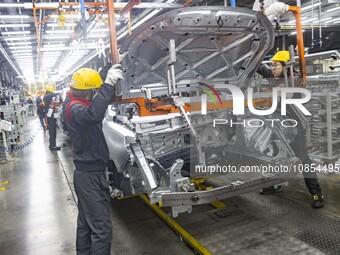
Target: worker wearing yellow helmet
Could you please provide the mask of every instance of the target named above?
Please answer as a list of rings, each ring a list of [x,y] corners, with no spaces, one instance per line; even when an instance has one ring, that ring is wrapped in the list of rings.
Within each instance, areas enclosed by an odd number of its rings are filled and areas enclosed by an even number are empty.
[[[49,93],[54,93],[55,91],[53,86],[49,85],[47,86],[46,86],[45,90],[47,95]]]
[[[77,235],[76,244],[77,254],[110,254],[112,234],[112,227],[109,209],[110,196],[108,183],[106,179],[105,169],[109,160],[109,153],[107,144],[102,129],[102,123],[104,116],[109,104],[113,101],[115,93],[115,86],[118,80],[123,78],[120,65],[113,65],[109,64],[99,73],[91,68],[81,68],[74,73],[69,84],[70,90],[63,104],[63,108],[62,117],[73,144],[73,154],[75,167],[74,178],[74,185],[78,200],[78,206]]]
[[[290,55],[289,51],[283,50],[285,51],[279,51],[270,59],[272,62],[270,67],[269,67],[265,65],[261,65],[257,72],[265,78],[275,78],[271,80],[270,81],[270,87],[285,87],[284,74],[286,64],[290,59]],[[288,67],[287,72],[287,77],[291,76],[290,75],[290,70]]]
[[[261,65],[257,72],[265,78],[267,78],[271,87],[286,87],[285,81],[284,77],[285,67],[288,61],[290,61],[290,55],[289,51],[279,51],[270,59],[272,62],[271,68]],[[300,118],[296,115],[294,110],[291,105],[287,105],[287,118],[297,120],[298,123],[296,127],[298,133],[294,141],[290,145],[295,154],[301,161],[304,166],[308,165],[310,166],[312,162],[308,154],[307,143],[306,138],[306,131],[304,127],[301,122]],[[318,179],[315,171],[309,171],[310,167],[302,172],[304,177],[306,186],[312,197],[312,208],[319,208],[323,207],[323,197],[321,188],[318,182]],[[282,191],[281,190],[281,186],[274,187],[270,187],[265,189],[262,189],[260,193],[264,195]],[[287,79],[292,75],[296,75],[296,73],[290,74],[289,68],[285,68],[287,69]],[[297,78],[295,78],[295,85],[298,85]],[[301,96],[297,94],[294,94],[294,98],[295,97]]]

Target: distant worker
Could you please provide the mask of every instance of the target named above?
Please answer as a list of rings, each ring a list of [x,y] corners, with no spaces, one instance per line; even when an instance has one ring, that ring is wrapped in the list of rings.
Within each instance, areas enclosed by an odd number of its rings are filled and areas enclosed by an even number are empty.
[[[41,124],[41,128],[42,126],[43,130],[46,130],[45,121],[45,116],[46,118],[45,111],[45,106],[41,98],[41,95],[39,94],[37,94],[36,103],[37,110],[37,114],[39,118]]]
[[[42,130],[46,130],[45,121],[46,116],[45,111],[45,106],[44,102],[41,102],[37,107],[37,114],[39,118],[41,125],[41,127],[44,129]]]
[[[78,70],[74,73],[70,82],[70,92],[64,102],[62,116],[67,127],[73,146],[73,152],[75,168],[74,177],[74,185],[76,194],[78,198],[78,211],[76,249],[78,254],[96,254],[109,255],[111,250],[112,226],[109,209],[110,193],[109,186],[106,176],[106,169],[109,159],[109,153],[107,144],[102,129],[102,122],[109,104],[113,101],[115,93],[115,85],[119,79],[122,79],[122,72],[119,65],[107,65],[102,71],[102,79],[99,73],[89,68],[83,68]],[[102,81],[105,80],[104,85]]]
[[[49,131],[49,148],[51,151],[55,151],[60,150],[60,147],[56,146],[56,142],[57,132],[56,128],[57,128],[56,120],[54,116],[55,110],[55,106],[54,99],[58,95],[54,93],[54,89],[52,86],[48,85],[47,87],[46,85],[46,93],[43,99],[43,100],[45,107],[45,113],[47,117],[47,123]]]
[[[34,116],[33,107],[33,100],[30,98],[28,98],[27,103],[29,108],[28,109],[28,116]]]
[[[285,68],[286,64],[290,59],[290,55],[289,51],[278,51],[271,59],[272,63],[271,68],[269,68],[263,65],[256,71],[265,78],[273,78],[269,79],[270,87],[286,87],[284,76]],[[290,144],[291,147],[295,154],[301,161],[303,165],[311,165],[312,162],[308,155],[307,143],[305,133],[306,135],[306,131],[301,122],[298,121],[297,130],[297,134],[293,143]],[[311,171],[303,171],[303,174],[305,181],[306,186],[312,196],[312,208],[318,208],[323,207],[323,198],[322,191],[320,187],[316,173]],[[264,195],[282,191],[281,190],[281,186],[276,187],[278,188],[270,187],[262,190],[260,193]],[[292,119],[299,120],[299,118],[293,110],[291,105],[287,105],[287,118]],[[298,75],[296,74],[290,74],[289,69],[288,69],[286,74],[289,79],[293,75]],[[295,78],[296,85],[298,85],[298,77]],[[294,95],[294,97],[301,96],[299,95]]]

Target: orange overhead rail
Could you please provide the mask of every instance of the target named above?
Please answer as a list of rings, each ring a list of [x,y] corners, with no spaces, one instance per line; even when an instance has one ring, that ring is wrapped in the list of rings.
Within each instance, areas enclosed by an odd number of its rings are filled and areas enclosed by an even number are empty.
[[[38,47],[38,54],[39,70],[39,72],[41,68],[42,74],[43,83],[42,81],[43,85],[44,83],[44,73],[42,63],[42,57],[41,48],[39,32],[39,23],[37,21],[37,17],[36,12],[37,8],[35,6],[34,0],[32,0],[33,11],[34,15],[34,22],[36,31],[36,35]]]
[[[141,3],[141,0],[130,0],[120,12],[120,15],[123,16],[127,13],[131,11],[133,7]]]
[[[299,6],[289,6],[289,11],[293,13],[295,17],[296,23],[296,29],[297,33],[296,34],[298,50],[299,63],[300,69],[300,74],[303,80],[303,87],[306,87],[307,83],[306,82],[306,65],[304,53],[304,44],[302,28],[301,17],[301,10]]]
[[[188,5],[193,1],[191,0],[189,0],[183,4],[182,4],[181,8],[182,6],[182,8],[187,6]]]
[[[51,6],[40,7],[38,6],[34,8],[38,9],[57,9],[63,6],[77,6],[81,4],[77,2],[59,2],[59,6],[57,7]],[[104,2],[84,2],[85,6],[90,6],[96,9],[101,6],[106,6],[106,3]],[[116,10],[120,10],[124,8],[122,7],[116,7]]]

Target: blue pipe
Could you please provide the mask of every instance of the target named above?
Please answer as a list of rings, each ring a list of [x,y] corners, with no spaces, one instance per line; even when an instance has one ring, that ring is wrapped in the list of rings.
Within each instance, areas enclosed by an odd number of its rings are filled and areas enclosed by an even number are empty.
[[[85,13],[85,5],[84,0],[80,0],[80,10],[82,19],[82,23],[83,37],[85,41],[85,45],[86,45],[87,37],[86,22]]]
[[[232,7],[236,7],[236,0],[230,0],[230,6]]]

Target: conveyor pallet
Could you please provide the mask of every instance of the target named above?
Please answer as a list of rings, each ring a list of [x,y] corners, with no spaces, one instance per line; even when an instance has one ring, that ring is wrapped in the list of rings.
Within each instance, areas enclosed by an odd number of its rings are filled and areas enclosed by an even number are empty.
[[[335,217],[313,209],[280,195],[261,196],[255,192],[225,200],[220,205],[225,204],[225,207],[215,208],[209,205],[195,206],[191,214],[181,214],[176,218],[170,217],[166,209],[154,205],[150,205],[146,196],[141,196],[144,201],[182,238],[200,254],[214,254],[218,255],[227,254],[259,254],[263,255],[282,254],[311,254],[315,255],[322,254],[340,254],[340,218]]]

